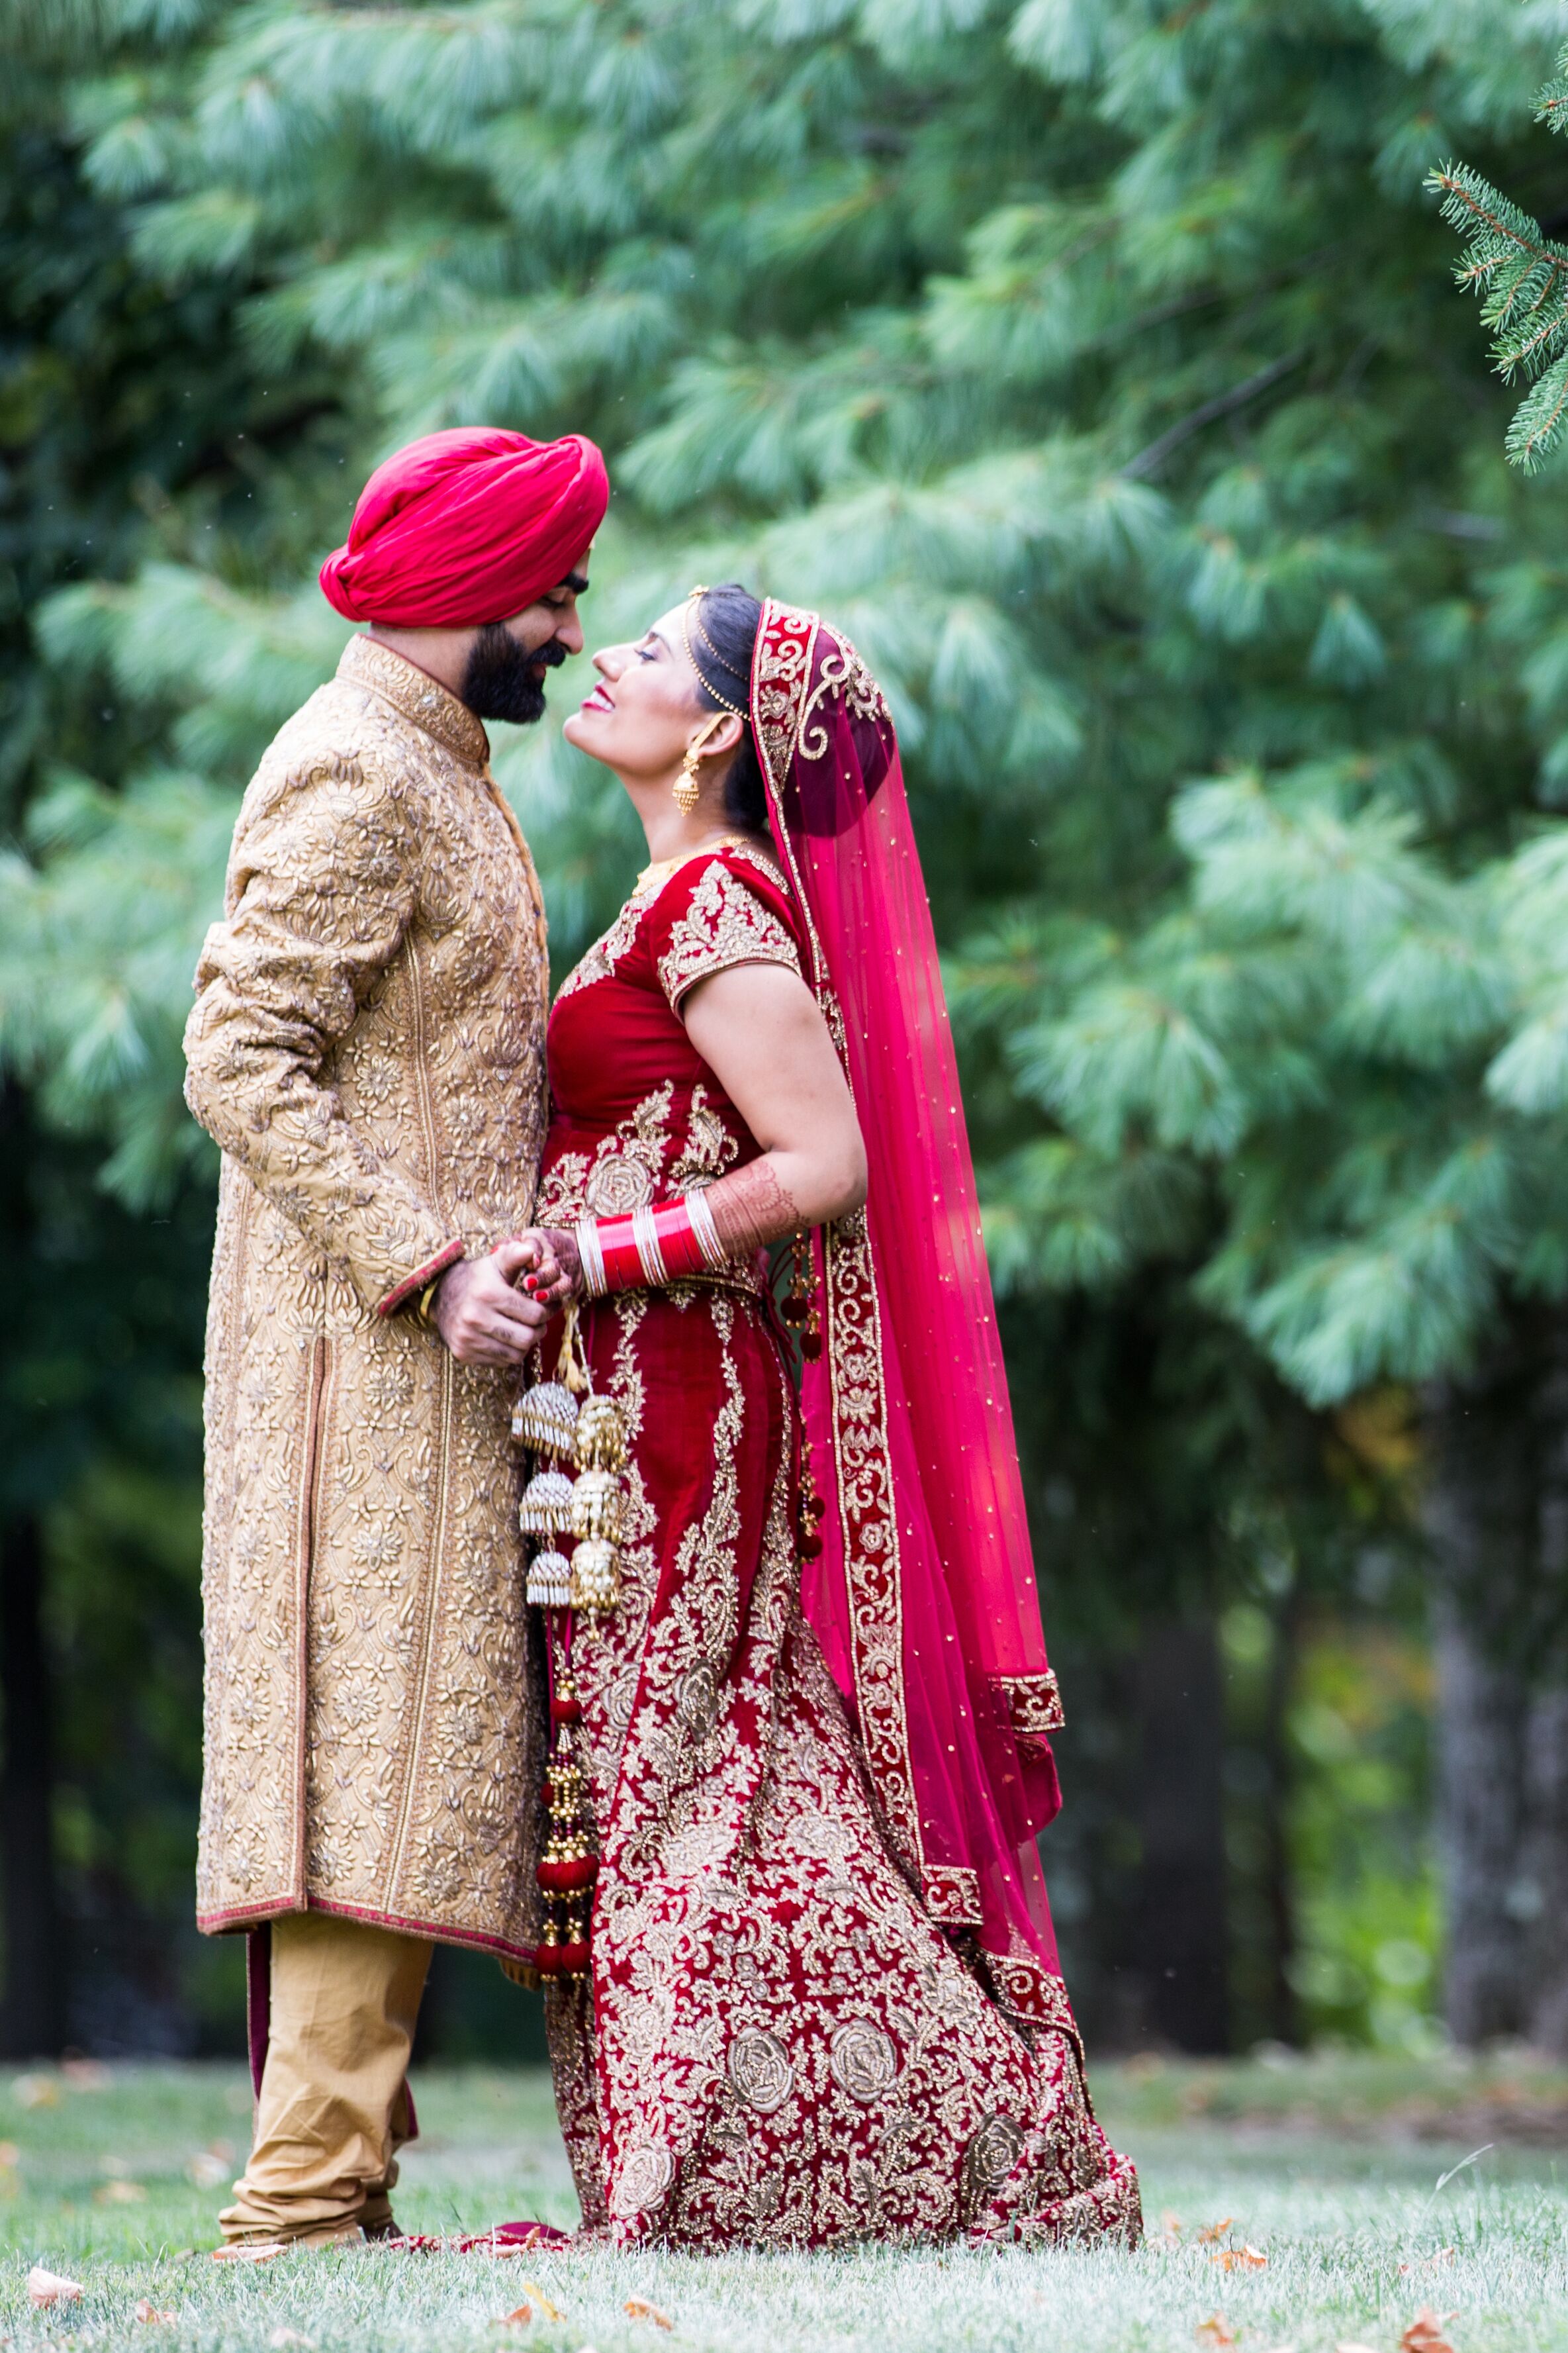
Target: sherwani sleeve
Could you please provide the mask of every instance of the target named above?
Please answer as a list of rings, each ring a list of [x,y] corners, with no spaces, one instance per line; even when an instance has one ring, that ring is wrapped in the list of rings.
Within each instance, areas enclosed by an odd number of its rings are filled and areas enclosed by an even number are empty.
[[[226,919],[208,932],[196,974],[197,1001],[185,1029],[186,1099],[195,1116],[274,1206],[349,1276],[365,1306],[387,1315],[463,1252],[462,1237],[409,1177],[374,1152],[348,1115],[330,1071],[334,1045],[348,1033],[362,1003],[401,947],[418,896],[418,837],[404,788],[358,758],[331,754],[299,763],[263,791],[253,814],[243,811],[230,869]]]

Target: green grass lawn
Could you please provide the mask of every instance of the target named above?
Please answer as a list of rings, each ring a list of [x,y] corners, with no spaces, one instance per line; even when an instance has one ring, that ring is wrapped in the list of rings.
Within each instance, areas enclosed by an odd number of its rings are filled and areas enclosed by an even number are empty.
[[[248,2087],[237,2069],[161,2065],[37,2073],[0,2082],[0,2342],[15,2347],[266,2348],[272,2353],[371,2353],[531,2346],[560,2353],[669,2345],[738,2353],[843,2353],[851,2348],[1196,2351],[1196,2328],[1217,2312],[1243,2353],[1330,2353],[1342,2344],[1392,2353],[1421,2306],[1434,2306],[1457,2353],[1568,2347],[1568,2080],[1520,2057],[1480,2064],[1331,2059],[1278,2065],[1134,2063],[1097,2071],[1106,2126],[1141,2164],[1151,2242],[1142,2251],[850,2253],[830,2256],[699,2258],[588,2252],[500,2261],[349,2250],[288,2256],[256,2268],[210,2263],[216,2211],[246,2149]],[[528,2212],[565,2224],[575,2211],[543,2075],[431,2069],[417,2082],[423,2138],[405,2154],[396,2208],[405,2228],[443,2234]],[[80,2302],[35,2312],[25,2282],[36,2262],[83,2284]],[[560,2308],[561,2318],[504,2327],[528,2277]],[[628,2298],[646,2298],[671,2318],[672,2333],[626,2312]],[[1247,2243],[1268,2263],[1226,2268],[1215,2252]],[[1487,2140],[1495,2145],[1439,2186],[1448,2170]],[[137,2321],[142,2300],[172,2319]],[[1223,2239],[1199,2242],[1199,2230],[1225,2223]]]

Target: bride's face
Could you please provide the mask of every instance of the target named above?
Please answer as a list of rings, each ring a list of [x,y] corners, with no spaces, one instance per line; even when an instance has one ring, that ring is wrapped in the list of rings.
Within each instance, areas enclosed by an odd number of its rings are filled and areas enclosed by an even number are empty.
[[[629,780],[648,783],[676,776],[689,746],[700,735],[705,754],[719,754],[740,741],[740,722],[726,712],[716,716],[700,694],[696,675],[686,650],[682,628],[683,607],[677,606],[660,617],[638,642],[601,649],[592,658],[599,681],[562,730],[567,740]]]

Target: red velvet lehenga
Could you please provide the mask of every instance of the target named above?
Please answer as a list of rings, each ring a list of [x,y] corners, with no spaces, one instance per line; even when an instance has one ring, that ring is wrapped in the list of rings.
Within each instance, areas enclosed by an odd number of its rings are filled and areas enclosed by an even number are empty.
[[[1057,1978],[1026,2018],[963,1927],[939,1926],[888,1832],[859,1736],[802,1606],[795,1512],[801,1424],[784,1344],[759,1269],[601,1301],[584,1311],[584,1336],[594,1387],[623,1408],[629,1447],[620,1608],[602,1621],[579,1620],[571,1640],[600,1871],[593,1915],[591,1977],[546,1989],[557,2101],[587,2230],[694,2249],[970,2235],[1039,2242],[1137,2233],[1136,2176],[1093,2120],[1072,2013]],[[731,845],[646,882],[562,988],[548,1033],[553,1109],[539,1201],[542,1224],[616,1213],[709,1183],[756,1155],[757,1147],[675,1010],[694,982],[740,961],[802,965],[800,921],[776,867],[750,848]]]

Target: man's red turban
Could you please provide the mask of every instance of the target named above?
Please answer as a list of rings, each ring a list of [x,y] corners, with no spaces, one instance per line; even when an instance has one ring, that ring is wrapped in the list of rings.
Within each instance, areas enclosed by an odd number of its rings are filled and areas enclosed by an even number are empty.
[[[345,617],[401,628],[468,628],[510,618],[563,581],[584,554],[605,515],[609,492],[604,459],[594,442],[574,434],[544,445],[500,427],[438,431],[412,442],[375,470],[356,503],[347,543],[331,554],[319,574],[322,591]]]

